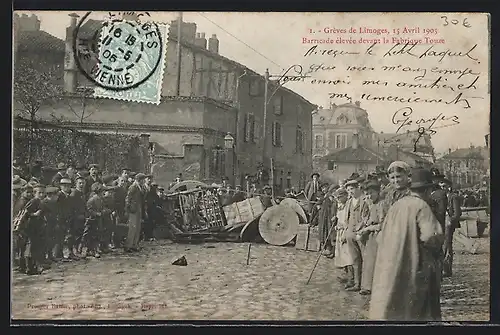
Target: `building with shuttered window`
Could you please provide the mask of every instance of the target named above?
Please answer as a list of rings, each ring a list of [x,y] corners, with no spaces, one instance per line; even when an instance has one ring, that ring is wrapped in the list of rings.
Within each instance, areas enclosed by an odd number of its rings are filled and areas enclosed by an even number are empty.
[[[197,32],[195,23],[183,22],[181,40],[181,80],[177,82],[177,21],[171,21],[167,40],[166,61],[163,83],[161,104],[157,105],[107,99],[86,98],[84,111],[82,107],[82,98],[77,94],[83,86],[90,89],[93,85],[74,69],[66,67],[65,88],[75,92],[55,104],[42,108],[40,116],[49,120],[55,116],[60,120],[59,124],[85,131],[132,134],[149,134],[151,143],[152,172],[159,183],[169,183],[181,172],[184,179],[194,179],[210,182],[219,182],[225,175],[232,183],[244,185],[245,175],[254,175],[263,164],[264,147],[266,143],[266,167],[269,171],[271,157],[274,168],[274,183],[278,189],[292,186],[303,187],[312,169],[312,111],[317,107],[298,94],[273,82],[269,84],[269,101],[267,111],[266,133],[263,133],[265,77],[241,64],[219,54],[220,42],[215,34],[207,39],[204,33]],[[100,26],[100,22],[93,20],[83,25],[79,34],[83,40],[93,38]],[[234,149],[227,149],[225,139],[229,133],[234,140]],[[77,20],[67,30],[67,42],[71,41]],[[69,46],[66,50],[66,58],[74,57]],[[176,95],[178,82],[181,95]]]

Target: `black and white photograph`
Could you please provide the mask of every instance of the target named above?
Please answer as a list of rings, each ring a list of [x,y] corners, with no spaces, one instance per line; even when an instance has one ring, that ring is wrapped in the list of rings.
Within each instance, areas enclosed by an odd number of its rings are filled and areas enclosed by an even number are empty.
[[[83,320],[309,321],[488,322],[490,317],[490,40],[489,13],[268,12],[13,11],[11,267],[11,320]]]

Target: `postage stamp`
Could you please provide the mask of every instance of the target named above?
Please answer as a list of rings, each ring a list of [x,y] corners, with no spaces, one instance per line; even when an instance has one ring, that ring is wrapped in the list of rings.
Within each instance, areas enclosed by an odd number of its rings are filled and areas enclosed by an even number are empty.
[[[166,25],[157,24],[149,22],[143,23],[121,20],[114,20],[103,27],[99,43],[98,62],[92,69],[91,74],[95,79],[97,86],[94,92],[94,96],[100,98],[110,98],[122,100],[160,104],[163,74],[165,63],[165,47]]]

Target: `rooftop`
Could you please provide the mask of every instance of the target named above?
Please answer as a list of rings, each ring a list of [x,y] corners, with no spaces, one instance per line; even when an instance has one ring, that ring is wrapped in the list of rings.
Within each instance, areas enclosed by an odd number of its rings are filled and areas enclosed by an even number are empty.
[[[445,155],[440,159],[487,159],[489,156],[489,151],[487,148],[483,147],[471,147],[467,148],[460,148]]]
[[[58,52],[65,53],[65,42],[62,40],[44,31],[20,31],[18,37],[18,51],[31,52]]]
[[[382,155],[378,154],[372,150],[360,145],[356,148],[348,147],[337,152],[325,156],[320,159],[323,161],[330,161],[353,162],[373,162],[375,163],[385,158]]]

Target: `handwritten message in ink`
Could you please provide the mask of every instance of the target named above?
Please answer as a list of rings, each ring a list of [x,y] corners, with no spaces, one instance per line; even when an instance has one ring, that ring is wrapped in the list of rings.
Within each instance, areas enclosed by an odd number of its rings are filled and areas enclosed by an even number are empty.
[[[449,139],[453,132],[472,131],[466,124],[482,122],[481,132],[489,117],[489,35],[487,14],[455,13],[411,13],[361,14],[349,13],[328,22],[317,21],[311,26],[304,27],[303,34],[297,37],[297,41],[301,46],[302,52],[297,63],[286,68],[278,82],[293,88],[302,85],[310,86],[311,90],[323,91],[328,90],[329,103],[341,104],[357,102],[366,109],[374,126],[384,123],[386,131],[394,133],[412,131],[433,136],[443,133]],[[387,124],[391,124],[392,129],[387,129]]]

